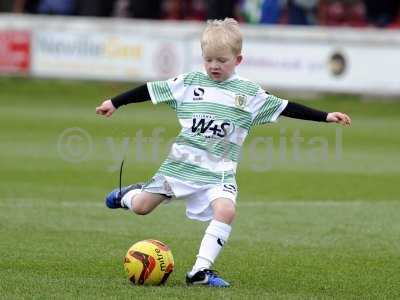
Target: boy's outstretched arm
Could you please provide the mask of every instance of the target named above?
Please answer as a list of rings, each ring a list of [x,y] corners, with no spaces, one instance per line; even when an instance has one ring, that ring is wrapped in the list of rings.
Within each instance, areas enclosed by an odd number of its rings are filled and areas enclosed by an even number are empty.
[[[146,83],[134,89],[130,90],[115,97],[111,99],[105,100],[100,106],[96,107],[96,113],[104,116],[109,117],[121,106],[131,103],[135,103],[142,102],[150,100],[150,95]]]
[[[324,122],[331,122],[338,123],[344,125],[351,125],[351,118],[347,114],[339,112],[331,112],[329,113],[311,108],[294,102],[289,102],[285,108],[282,112],[281,115],[292,118],[307,120],[317,121]]]

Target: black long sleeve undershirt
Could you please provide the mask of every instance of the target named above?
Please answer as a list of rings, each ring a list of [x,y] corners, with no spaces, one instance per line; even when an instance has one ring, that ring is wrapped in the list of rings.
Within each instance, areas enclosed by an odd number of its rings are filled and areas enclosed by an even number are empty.
[[[151,98],[146,84],[145,84],[131,90],[125,92],[111,99],[111,101],[115,108],[119,108],[120,106],[125,105],[132,103],[144,102],[150,100]]]
[[[317,110],[300,104],[293,102],[288,102],[287,106],[285,108],[280,115],[292,118],[299,119],[315,121],[322,122],[326,122],[327,116],[328,113],[323,111]]]
[[[298,119],[309,120],[313,121],[326,122],[327,112],[322,111],[311,108],[294,102],[289,102],[285,108],[282,112],[281,115],[292,118]],[[111,99],[112,103],[116,109],[120,107],[120,106],[125,105],[132,103],[144,102],[150,100],[150,95],[146,84],[145,84],[138,87],[123,93]]]

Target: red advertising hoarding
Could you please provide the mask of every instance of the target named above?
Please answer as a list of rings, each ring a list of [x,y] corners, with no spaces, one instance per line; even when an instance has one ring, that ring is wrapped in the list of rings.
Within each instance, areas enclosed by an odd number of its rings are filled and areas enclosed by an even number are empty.
[[[0,30],[0,73],[20,73],[24,74],[28,72],[30,67],[30,48],[31,50],[30,31],[22,31]]]

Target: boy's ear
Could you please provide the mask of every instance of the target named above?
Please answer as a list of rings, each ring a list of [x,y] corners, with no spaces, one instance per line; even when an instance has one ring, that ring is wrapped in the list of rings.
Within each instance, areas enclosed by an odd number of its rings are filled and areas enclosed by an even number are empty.
[[[242,62],[243,58],[243,56],[242,55],[238,55],[236,58],[236,66],[240,64]]]

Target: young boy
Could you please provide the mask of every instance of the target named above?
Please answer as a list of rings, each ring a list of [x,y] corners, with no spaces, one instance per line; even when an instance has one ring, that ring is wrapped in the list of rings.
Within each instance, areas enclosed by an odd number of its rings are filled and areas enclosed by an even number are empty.
[[[350,125],[351,120],[346,114],[338,112],[326,113],[278,98],[265,92],[260,86],[237,75],[234,70],[241,62],[242,37],[238,24],[234,19],[209,21],[202,35],[201,46],[204,62],[205,72],[190,72],[166,81],[150,82],[104,102],[96,109],[96,113],[109,118],[119,106],[151,99],[154,104],[165,102],[176,111],[182,129],[171,149],[170,154],[148,184],[134,184],[111,192],[106,199],[106,205],[110,208],[124,208],[140,215],[148,214],[166,199],[177,198],[185,198],[187,202],[186,213],[189,218],[210,222],[204,234],[194,266],[186,275],[186,283],[191,284],[199,284],[217,287],[228,287],[230,284],[210,269],[231,233],[231,225],[234,219],[237,190],[235,175],[242,145],[251,127],[257,125],[276,121],[280,115],[301,119]]]

